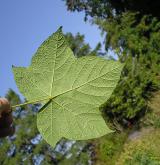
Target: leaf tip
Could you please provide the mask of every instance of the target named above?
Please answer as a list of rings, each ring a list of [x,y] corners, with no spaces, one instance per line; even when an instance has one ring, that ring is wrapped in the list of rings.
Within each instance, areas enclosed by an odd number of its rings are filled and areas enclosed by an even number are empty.
[[[63,26],[60,26],[59,29],[62,30]]]
[[[53,37],[55,35],[60,35],[58,34],[62,35],[63,34],[62,29],[63,27],[61,25],[55,33],[53,33]]]
[[[63,32],[62,31],[63,26],[60,26],[58,30],[59,32]]]

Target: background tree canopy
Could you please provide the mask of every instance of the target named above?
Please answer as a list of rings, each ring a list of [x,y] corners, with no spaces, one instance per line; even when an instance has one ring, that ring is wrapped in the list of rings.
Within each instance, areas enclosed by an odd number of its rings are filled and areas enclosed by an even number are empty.
[[[85,11],[86,17],[89,16],[93,17],[96,16],[100,18],[106,18],[115,17],[115,15],[118,15],[123,13],[124,12],[129,12],[127,11],[134,12],[139,12],[141,16],[146,15],[151,15],[158,18],[160,17],[159,9],[160,7],[160,2],[157,0],[153,2],[152,0],[118,0],[120,1],[114,0],[74,0],[76,1],[70,0],[63,0],[66,1],[66,4],[69,10],[74,11]]]

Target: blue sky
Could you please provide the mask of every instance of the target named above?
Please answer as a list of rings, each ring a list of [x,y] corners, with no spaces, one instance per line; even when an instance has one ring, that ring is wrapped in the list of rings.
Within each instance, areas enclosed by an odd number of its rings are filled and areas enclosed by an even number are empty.
[[[85,35],[85,41],[89,43],[93,49],[99,41],[102,41],[102,38],[100,34],[100,30],[95,26],[91,26],[90,24],[83,21],[84,13],[72,13],[67,11],[65,4],[62,0],[13,0],[15,1],[7,0],[1,0],[0,3],[0,96],[4,96],[10,87],[17,92],[18,92],[13,76],[12,69],[11,70],[12,65],[19,66],[26,66],[30,65],[31,57],[33,56],[37,49],[44,40],[61,26],[63,26],[63,32],[70,32],[74,34],[78,32]]]

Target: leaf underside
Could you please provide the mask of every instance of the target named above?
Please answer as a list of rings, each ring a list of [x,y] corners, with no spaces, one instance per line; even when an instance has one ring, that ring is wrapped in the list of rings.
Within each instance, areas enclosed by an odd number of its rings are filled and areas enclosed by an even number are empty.
[[[96,138],[112,132],[107,126],[99,110],[100,105],[104,104],[110,96],[116,86],[117,82],[118,82],[123,65],[119,62],[106,60],[99,57],[89,56],[82,57],[77,59],[73,54],[66,41],[60,27],[60,29],[51,36],[42,44],[33,57],[31,65],[27,68],[21,67],[13,67],[14,76],[18,87],[22,94],[26,97],[28,101],[35,100],[42,98],[52,98],[48,103],[43,106],[37,117],[37,126],[44,139],[51,145],[54,146],[63,137],[75,140],[82,140]]]

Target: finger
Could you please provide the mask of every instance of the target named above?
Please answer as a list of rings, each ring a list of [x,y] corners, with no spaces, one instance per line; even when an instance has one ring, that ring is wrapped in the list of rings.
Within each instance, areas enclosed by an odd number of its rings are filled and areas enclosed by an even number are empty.
[[[15,127],[13,126],[11,126],[7,128],[0,129],[0,138],[2,138],[8,136],[12,136],[13,135],[15,131]]]
[[[8,127],[12,124],[13,120],[11,112],[10,114],[5,115],[7,114],[1,116],[0,121],[0,128],[4,128]]]
[[[6,98],[0,98],[0,114],[4,113],[8,113],[11,112],[11,108],[10,104]]]

